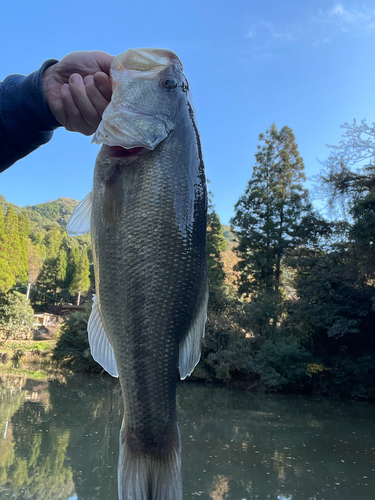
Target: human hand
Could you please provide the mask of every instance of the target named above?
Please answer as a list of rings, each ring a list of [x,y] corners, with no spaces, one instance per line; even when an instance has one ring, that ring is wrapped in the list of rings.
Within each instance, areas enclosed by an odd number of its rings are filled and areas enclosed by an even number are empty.
[[[71,53],[64,57],[57,63],[49,67],[44,71],[42,79],[42,90],[48,106],[54,116],[67,130],[79,132],[85,135],[90,135],[95,132],[101,120],[103,112],[110,100],[112,92],[112,88],[109,76],[110,65],[114,57],[104,52],[98,51],[86,52],[82,51]]]

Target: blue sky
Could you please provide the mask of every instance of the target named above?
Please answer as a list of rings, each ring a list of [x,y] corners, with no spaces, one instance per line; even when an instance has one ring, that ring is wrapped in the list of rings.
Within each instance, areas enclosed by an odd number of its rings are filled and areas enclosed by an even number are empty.
[[[60,58],[70,52],[78,50],[103,50],[115,55],[130,48],[145,47],[162,47],[175,51],[181,59],[193,93],[205,158],[206,170],[217,211],[223,223],[228,223],[235,203],[243,192],[251,174],[259,135],[274,122],[279,129],[285,125],[293,128],[308,178],[318,173],[320,168],[317,158],[323,160],[330,154],[325,144],[337,144],[342,136],[341,124],[366,118],[368,123],[375,122],[375,7],[372,1],[288,0],[197,0],[166,2],[155,0],[122,1],[68,0],[62,2],[38,0],[3,3],[0,19],[0,80],[11,73],[27,74],[36,69],[48,58]],[[91,144],[91,138],[59,129],[50,142],[0,175],[0,193],[17,205],[35,204],[65,196],[81,200],[91,188],[94,163],[99,147]]]

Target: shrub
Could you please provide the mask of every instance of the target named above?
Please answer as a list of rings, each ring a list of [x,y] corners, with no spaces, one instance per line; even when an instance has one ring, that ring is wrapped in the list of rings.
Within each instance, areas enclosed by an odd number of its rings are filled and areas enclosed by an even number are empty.
[[[58,360],[61,364],[69,367],[76,371],[84,371],[99,372],[103,370],[101,366],[92,358],[88,338],[87,325],[89,316],[91,311],[91,306],[84,313],[78,312],[72,313],[68,319],[62,324],[60,336],[53,353],[53,359]]]
[[[307,365],[314,362],[312,354],[307,351],[297,342],[287,343],[282,341],[274,342],[268,339],[262,346],[254,358],[253,363],[253,367],[267,387],[275,389],[282,389],[287,387],[292,390],[301,389],[309,383],[307,372]]]
[[[12,337],[17,332],[21,330],[28,331],[34,326],[34,311],[25,295],[14,291],[2,295],[0,299],[0,329],[3,338],[3,342]]]

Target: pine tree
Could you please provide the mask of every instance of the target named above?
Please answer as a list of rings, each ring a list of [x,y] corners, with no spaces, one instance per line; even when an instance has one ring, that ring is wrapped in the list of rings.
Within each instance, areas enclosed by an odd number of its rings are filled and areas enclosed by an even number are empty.
[[[78,295],[77,304],[78,306],[80,302],[80,297],[82,293],[86,293],[89,289],[90,285],[90,269],[88,257],[87,252],[87,247],[84,247],[80,255],[79,261],[71,284],[69,290],[72,295]]]
[[[9,248],[8,250],[9,243],[7,235],[5,231],[4,219],[3,212],[0,206],[0,292],[4,292],[8,290],[15,282],[14,277],[11,272],[9,264]]]
[[[281,265],[283,257],[288,249],[302,243],[300,226],[303,222],[303,217],[311,213],[312,208],[308,200],[308,191],[301,185],[305,179],[303,161],[299,154],[292,130],[286,126],[278,132],[274,123],[271,128],[259,136],[260,141],[252,176],[244,193],[235,206],[236,214],[230,223],[239,229],[239,244],[237,251],[240,258],[237,269],[240,273],[240,281],[239,292],[254,296],[265,294],[279,296],[282,280],[282,272]]]

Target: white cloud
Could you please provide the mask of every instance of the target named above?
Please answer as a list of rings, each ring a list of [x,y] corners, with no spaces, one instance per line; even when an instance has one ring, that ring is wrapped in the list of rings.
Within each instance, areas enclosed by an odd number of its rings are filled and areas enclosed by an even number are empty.
[[[320,11],[319,13],[318,20],[323,21],[327,21],[333,23],[339,23],[341,27],[355,27],[363,29],[368,29],[375,21],[375,9],[369,9],[365,6],[363,6],[362,11],[355,9],[348,9],[341,3],[337,3],[333,8],[327,11]],[[346,28],[344,31],[348,31]]]
[[[264,20],[259,20],[251,24],[244,38],[251,39],[253,57],[261,58],[268,57],[275,49],[285,46],[308,46],[318,48],[328,44],[333,44],[342,36],[364,35],[371,36],[375,31],[375,9],[362,5],[361,9],[347,7],[342,0],[332,4],[332,8],[326,10],[319,9],[315,15],[307,15],[296,22],[289,23],[285,22],[281,23],[271,22]]]
[[[273,24],[266,22],[262,21],[264,22],[261,22],[262,26],[266,28],[273,39],[279,40],[283,42],[288,42],[297,40],[298,38],[297,34],[295,32],[295,28],[293,27],[289,27],[285,30],[286,29],[280,29]]]

